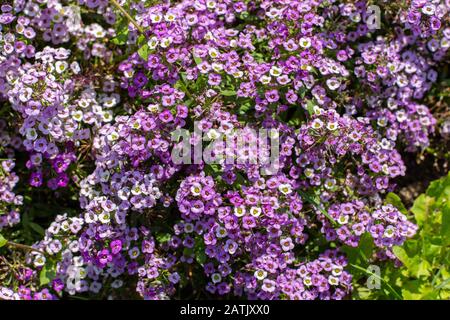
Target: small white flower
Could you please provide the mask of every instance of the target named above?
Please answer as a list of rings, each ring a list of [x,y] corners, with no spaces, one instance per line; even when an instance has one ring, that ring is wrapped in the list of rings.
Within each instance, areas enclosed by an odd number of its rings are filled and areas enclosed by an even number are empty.
[[[74,74],[78,74],[81,70],[80,66],[79,66],[78,62],[74,61],[76,62],[72,62],[70,65],[70,67],[71,69]]]
[[[329,178],[328,180],[327,178],[324,185],[326,189],[332,189],[336,184],[336,180],[334,179]]]
[[[383,117],[381,117],[377,120],[377,124],[381,127],[386,127],[388,123],[387,119]]]
[[[163,38],[161,41],[160,46],[163,48],[167,48],[172,42],[172,37],[166,37],[168,38]]]
[[[216,2],[214,1],[210,1],[212,0],[206,2],[208,3],[206,4],[209,9],[214,9],[216,6]]]
[[[254,276],[259,280],[262,280],[266,278],[267,274],[268,273],[264,270],[258,270],[254,272]]]
[[[116,132],[114,131],[110,133],[110,135],[109,133],[107,137],[108,141],[115,141],[119,139],[119,134]]]
[[[341,266],[335,265],[334,265],[332,269],[332,275],[338,277],[336,276],[340,276],[342,274],[343,268]]]
[[[235,78],[240,78],[245,74],[241,71],[236,71],[238,72],[234,72],[233,75]]]
[[[160,14],[151,14],[150,17],[152,23],[158,23],[162,21],[162,15]]]
[[[187,233],[192,233],[194,231],[194,227],[193,224],[189,223],[186,223],[184,226],[184,232]]]
[[[195,183],[191,186],[190,190],[192,194],[192,195],[196,196],[199,196],[201,194],[202,188],[200,184],[196,183]]]
[[[427,4],[422,8],[422,12],[427,15],[431,15],[430,16],[434,14],[435,12],[436,7],[432,4]]]
[[[46,261],[46,259],[43,255],[39,254],[40,255],[36,255],[36,257],[35,257],[33,262],[35,267],[40,267],[44,265]]]
[[[276,66],[272,66],[269,73],[273,76],[276,77],[280,76],[282,73],[282,69]]]
[[[334,91],[335,90],[339,88],[341,84],[341,81],[338,79],[333,77],[333,78],[328,79],[327,78],[326,83],[329,89]]]
[[[80,99],[78,102],[78,106],[82,108],[83,109],[85,109],[89,107],[90,106],[90,102],[86,99]]]
[[[124,76],[127,78],[132,78],[134,74],[134,70],[132,69],[124,71]]]
[[[399,110],[395,113],[396,115],[396,117],[397,121],[401,123],[407,120],[407,116],[405,111],[403,110]]]
[[[314,106],[313,107],[313,112],[315,115],[319,115],[323,114],[323,112],[324,110],[318,106],[316,105]]]
[[[91,212],[86,212],[84,216],[84,218],[85,222],[89,224],[94,223],[98,220],[98,216]],[[66,232],[69,228],[69,225],[67,222],[67,228]]]
[[[218,229],[217,227],[216,234],[217,238],[222,238],[226,237],[228,233],[227,232],[225,228],[219,227]]]
[[[68,221],[63,221],[61,224],[61,229],[66,232],[67,231],[70,229],[70,225]]]
[[[386,150],[390,150],[392,149],[392,145],[391,141],[387,140],[389,139],[383,138],[380,144],[381,148]]]
[[[37,137],[37,133],[35,129],[33,128],[27,128],[26,133],[26,138],[29,140],[35,140]]]
[[[251,207],[250,212],[251,215],[255,217],[259,217],[261,215],[262,211],[262,209],[258,207]]]
[[[109,122],[113,120],[113,115],[112,111],[108,110],[104,110],[106,111],[103,111],[102,116],[102,121],[105,122]]]
[[[323,127],[323,123],[320,119],[316,119],[311,123],[311,127],[317,130]]]
[[[148,47],[152,50],[156,48],[159,42],[157,38],[156,37],[152,37],[147,43]]]
[[[222,279],[221,275],[219,273],[216,273],[212,274],[211,278],[213,283],[219,283]]]
[[[239,206],[241,207],[235,207],[234,210],[234,215],[238,217],[241,217],[245,215],[246,211],[245,207],[243,206]]]
[[[262,75],[264,76],[261,76],[259,80],[260,80],[261,83],[265,84],[269,84],[271,81],[271,77],[266,75]]]
[[[75,121],[80,122],[83,120],[83,112],[80,110],[78,110],[72,113],[72,117]]]
[[[137,183],[132,187],[131,192],[134,195],[138,195],[142,194],[142,190],[140,185]]]
[[[223,68],[224,68],[222,64],[218,63],[212,63],[211,68],[212,66],[212,68],[215,72],[219,72],[223,70]]]
[[[110,222],[110,214],[108,212],[105,212],[101,213],[98,217],[100,222],[101,222],[105,224]]]
[[[328,278],[328,283],[331,285],[335,286],[339,284],[339,280],[338,278],[331,275]]]
[[[327,129],[331,131],[332,131],[336,130],[339,126],[340,125],[336,122],[329,122],[327,125]]]
[[[309,48],[311,46],[311,42],[310,38],[304,37],[302,37],[299,42],[300,46],[303,48]]]
[[[68,63],[65,61],[57,61],[55,64],[55,66],[56,72],[60,74],[64,72],[68,67]]]
[[[173,13],[169,13],[168,11],[164,17],[165,21],[170,22],[171,22],[175,21],[176,17]]]
[[[284,194],[285,195],[290,194],[292,192],[292,188],[290,184],[280,184],[278,188],[280,192]]]
[[[78,278],[81,279],[82,279],[86,278],[87,274],[86,270],[84,270],[86,269],[80,266],[78,266],[77,275]],[[79,265],[79,261],[77,261],[77,265]]]
[[[150,104],[147,108],[150,112],[155,113],[159,111],[160,110],[160,106],[157,104]]]
[[[31,88],[23,88],[25,89],[21,90],[19,97],[19,100],[22,102],[26,102],[31,98],[33,91]]]
[[[343,225],[347,224],[349,220],[349,216],[347,215],[341,215],[337,220],[337,222],[342,225]]]
[[[211,140],[215,140],[219,138],[220,137],[220,133],[216,130],[214,129],[210,129],[207,134],[207,137]]]
[[[110,96],[112,97],[105,97],[103,100],[103,106],[107,108],[109,108],[113,107],[117,104],[117,100],[116,97]]]
[[[210,48],[208,51],[210,57],[214,59],[218,57],[219,56],[219,52],[214,48]]]
[[[306,168],[304,172],[305,176],[308,178],[310,178],[314,176],[314,170],[310,168]]]
[[[396,229],[395,228],[394,226],[389,226],[385,229],[384,233],[384,237],[388,238],[392,238],[395,234]]]
[[[305,277],[303,281],[304,285],[309,286],[312,284],[311,277],[307,276],[308,277]]]

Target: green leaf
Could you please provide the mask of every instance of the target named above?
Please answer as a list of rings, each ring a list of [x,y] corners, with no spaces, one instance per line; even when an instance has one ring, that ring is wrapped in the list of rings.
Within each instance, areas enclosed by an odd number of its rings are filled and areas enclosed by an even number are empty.
[[[414,278],[418,278],[422,276],[426,276],[426,277],[430,276],[431,265],[428,261],[419,256],[415,256],[414,258],[409,261],[408,272],[409,270],[411,274]]]
[[[5,246],[8,242],[8,240],[4,238],[2,234],[0,234],[0,247],[1,247]]]
[[[246,103],[241,104],[239,108],[239,114],[243,115],[247,113],[250,109],[252,106],[253,105],[249,102],[244,102]]]
[[[149,54],[149,48],[147,44],[144,44],[143,46],[138,49],[138,53],[140,57],[146,61],[147,61]]]
[[[157,233],[156,235],[156,239],[159,243],[163,243],[169,241],[171,238],[171,234],[169,233]]]
[[[191,55],[193,56],[194,62],[198,65],[202,63],[203,61],[199,56],[198,58],[195,54]]]
[[[406,252],[402,247],[398,246],[394,246],[392,250],[396,257],[406,266],[410,265],[409,264],[409,258]]]
[[[442,222],[441,227],[440,234],[442,238],[442,242],[443,246],[447,246],[450,245],[450,203],[447,203],[442,209]]]
[[[137,40],[137,44],[141,46],[142,45],[146,42],[147,39],[146,38],[144,35],[140,35]]]
[[[360,251],[360,253],[367,262],[369,261],[372,255],[374,247],[374,244],[372,236],[367,232],[361,236],[358,247]]]
[[[361,236],[359,243],[357,247],[353,247],[346,245],[342,246],[341,249],[346,254],[348,259],[350,263],[356,264],[362,266],[368,266],[373,253],[374,245],[373,239],[371,235],[367,232]]]
[[[203,266],[207,259],[207,257],[205,253],[205,245],[203,241],[203,239],[199,238],[197,240],[196,238],[196,243],[194,247],[195,249],[195,258],[198,263]]]
[[[128,37],[128,35],[126,34],[119,34],[114,38],[110,41],[114,44],[117,45],[122,45],[126,44]]]
[[[220,91],[220,94],[223,96],[234,96],[236,95],[236,91],[232,90],[222,90],[224,91]]]
[[[39,225],[33,222],[29,222],[28,224],[30,227],[32,229],[40,235],[43,236],[45,235],[45,230]]]
[[[118,32],[116,36],[111,41],[113,44],[118,45],[125,45],[128,39],[128,26],[126,25],[124,25],[119,28],[121,28]]]
[[[412,209],[411,207],[411,211],[414,214],[416,221],[419,226],[422,226],[426,220],[428,215],[428,213],[430,206],[434,203],[434,199],[424,194],[422,194],[415,200]]]
[[[310,116],[314,114],[314,110],[313,108],[315,104],[314,103],[312,100],[308,100],[307,103],[307,110]]]
[[[306,87],[301,87],[299,90],[299,94],[302,99],[305,97],[307,91]]]
[[[183,250],[183,255],[186,256],[190,257],[193,253],[193,248],[191,248],[185,247]]]
[[[296,127],[300,126],[300,125],[304,119],[303,118],[303,113],[301,109],[296,109],[295,112],[291,118],[287,121],[288,125]]]
[[[56,270],[55,272],[56,266],[54,263],[49,263],[45,265],[42,267],[39,277],[40,281],[40,285],[43,286],[49,283],[54,279],[56,275]]]

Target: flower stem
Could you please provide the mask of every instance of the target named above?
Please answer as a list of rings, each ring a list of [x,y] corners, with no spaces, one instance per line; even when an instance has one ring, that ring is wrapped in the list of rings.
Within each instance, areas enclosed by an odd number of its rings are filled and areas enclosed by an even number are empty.
[[[34,251],[39,253],[43,255],[46,255],[46,253],[40,250],[34,248],[30,246],[13,242],[9,241],[7,242],[7,246],[13,247],[27,251]]]
[[[131,22],[136,28],[140,33],[144,33],[144,31],[140,25],[129,15],[129,13],[124,10],[126,9],[123,9],[117,1],[118,0],[110,0],[111,3]]]

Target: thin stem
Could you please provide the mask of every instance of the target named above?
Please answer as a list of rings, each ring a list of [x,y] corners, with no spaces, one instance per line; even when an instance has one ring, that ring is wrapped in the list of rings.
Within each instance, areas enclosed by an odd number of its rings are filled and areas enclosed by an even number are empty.
[[[359,266],[354,264],[349,264],[354,268],[364,272],[369,275],[373,276],[385,284],[390,291],[395,295],[395,297],[401,300],[403,300],[402,296],[384,279],[378,275],[363,268]]]
[[[34,251],[39,253],[43,255],[46,255],[46,253],[40,250],[34,248],[30,246],[13,242],[9,241],[7,243],[8,246],[17,248],[28,251]]]
[[[140,33],[144,33],[144,31],[141,26],[139,26],[137,22],[123,9],[117,1],[118,0],[110,0],[111,3],[131,22],[136,28]]]
[[[329,219],[332,224],[336,224],[336,221],[330,216],[326,210],[322,208],[320,204],[312,198],[312,197],[305,193],[300,190],[297,190],[297,191],[303,199],[304,199],[312,205]]]

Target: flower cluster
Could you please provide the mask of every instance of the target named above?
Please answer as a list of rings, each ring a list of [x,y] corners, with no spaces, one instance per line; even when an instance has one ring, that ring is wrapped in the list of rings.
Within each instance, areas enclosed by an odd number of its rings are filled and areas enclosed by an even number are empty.
[[[9,134],[7,130],[7,125],[5,121],[0,120],[0,156],[3,156],[0,160],[0,231],[4,228],[13,226],[20,221],[19,207],[23,204],[23,196],[16,194],[14,190],[19,181],[19,176],[14,172],[14,168],[16,165],[14,157],[15,152],[14,148],[19,148],[21,141],[17,136],[13,138]]]
[[[204,297],[242,297],[248,299],[346,299],[352,292],[352,276],[344,249],[360,246],[362,236],[369,236],[376,249],[366,263],[379,263],[388,259],[399,262],[391,249],[414,236],[418,228],[384,198],[407,171],[401,154],[425,151],[437,131],[447,140],[450,131],[449,121],[439,122],[424,98],[435,87],[450,44],[449,1],[421,0],[385,4],[387,16],[375,32],[367,2],[272,0],[187,0],[149,5],[146,1],[48,0],[17,0],[0,6],[0,116],[0,152],[7,157],[0,159],[0,230],[17,224],[22,197],[15,194],[19,177],[47,196],[78,202],[79,206],[49,219],[44,237],[33,244],[20,271],[15,273],[10,288],[0,286],[1,299],[57,299],[72,295],[94,298],[122,298],[167,299],[183,291]],[[130,15],[123,16],[116,6],[125,6]],[[17,162],[14,154],[25,155]]]

